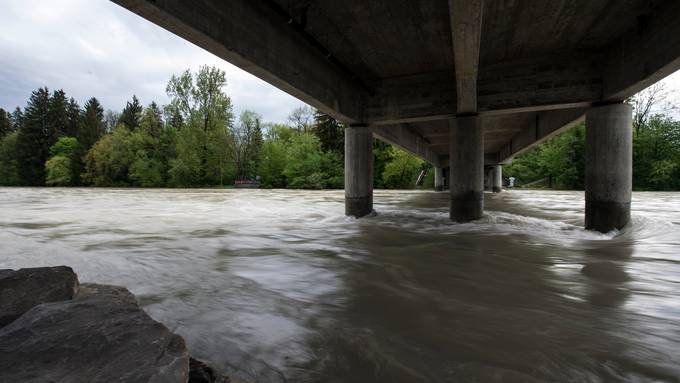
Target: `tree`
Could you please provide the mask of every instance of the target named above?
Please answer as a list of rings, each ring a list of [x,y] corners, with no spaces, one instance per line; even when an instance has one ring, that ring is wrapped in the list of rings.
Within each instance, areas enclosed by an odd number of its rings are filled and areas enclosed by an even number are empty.
[[[69,129],[68,106],[68,102],[64,90],[55,90],[53,93],[49,101],[47,121],[48,123],[48,133],[49,131],[48,145],[50,146],[56,142],[59,138],[67,133]]]
[[[132,101],[128,101],[119,118],[118,122],[124,124],[132,131],[136,130],[139,126],[141,116],[143,108],[139,101],[135,95],[132,96]]]
[[[105,132],[104,112],[103,108],[97,99],[93,97],[88,100],[85,104],[82,116],[82,123],[78,140],[86,151],[90,149]]]
[[[314,110],[311,106],[303,105],[296,108],[290,113],[288,117],[288,121],[292,128],[296,129],[299,133],[306,133],[311,130],[314,120]]]
[[[254,172],[257,168],[257,161],[262,144],[261,116],[254,112],[247,110],[241,113],[238,124],[231,129],[231,139],[228,141],[230,145],[230,152],[236,168],[236,177],[239,179],[246,179],[252,177]]]
[[[104,135],[88,152],[85,158],[85,172],[82,178],[87,182],[95,186],[126,186],[130,185],[129,175],[131,167],[135,160],[135,149],[130,131],[124,124],[120,124],[111,134]]]
[[[222,184],[231,171],[226,159],[229,133],[233,123],[231,100],[223,90],[226,86],[225,72],[215,67],[202,66],[194,76],[188,70],[177,76],[173,75],[166,89],[171,101],[166,108],[166,113],[173,117],[173,124],[180,120],[182,124],[177,133],[177,157],[172,163],[170,171],[173,185],[188,186]]]
[[[11,113],[11,118],[12,130],[16,132],[20,130],[23,125],[24,119],[23,113],[20,107],[16,107],[14,111],[14,112]]]
[[[17,138],[17,153],[19,174],[24,184],[31,186],[39,186],[44,184],[44,165],[49,155],[49,147],[50,137],[48,117],[50,106],[50,96],[47,88],[40,88],[32,93],[24,112],[22,119],[22,127]]]
[[[344,160],[344,126],[332,117],[329,115],[316,110],[314,113],[314,121],[313,132],[319,139],[323,151],[330,151],[337,154]]]
[[[11,119],[11,114],[5,111],[4,109],[0,108],[0,139],[1,139],[11,132],[13,129]]]
[[[68,126],[65,135],[73,137],[77,137],[80,133],[81,113],[80,107],[78,103],[71,97],[67,106],[67,110]]]
[[[633,128],[636,136],[640,133],[640,129],[646,126],[650,118],[657,114],[667,114],[679,108],[668,100],[671,98],[672,92],[667,89],[664,83],[659,82],[643,90],[626,101],[633,106]]]
[[[18,132],[11,132],[0,139],[0,185],[7,186],[17,186],[21,184],[21,180],[19,176],[17,156],[17,142]]]
[[[50,153],[52,157],[45,163],[46,181],[46,185],[57,186],[63,186],[72,185],[75,179],[72,164],[72,160],[79,146],[77,139],[73,137],[63,136],[50,148]]]
[[[422,168],[422,161],[416,157],[400,149],[391,146],[391,160],[386,164],[385,169],[382,175],[384,185],[386,188],[399,189],[409,189],[414,188],[417,177]]]
[[[292,188],[315,189],[331,188],[342,187],[343,172],[341,163],[335,154],[329,152],[325,153],[321,150],[321,146],[317,137],[308,133],[303,133],[293,137],[287,146],[286,161],[283,173],[287,180],[288,186]]]

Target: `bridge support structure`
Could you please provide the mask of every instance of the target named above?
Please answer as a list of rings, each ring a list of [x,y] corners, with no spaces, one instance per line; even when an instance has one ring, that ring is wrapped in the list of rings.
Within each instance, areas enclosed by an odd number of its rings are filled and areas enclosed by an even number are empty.
[[[493,193],[500,193],[502,190],[502,165],[498,164],[493,166],[492,170],[491,189]]]
[[[457,118],[450,120],[450,148],[449,152],[450,166],[449,184],[451,201],[450,210],[450,219],[457,222],[467,222],[481,218],[483,213],[484,169],[483,137],[480,118],[476,115],[455,117]]]
[[[442,167],[435,166],[434,169],[434,187],[435,191],[443,191],[444,189],[444,178],[443,171],[444,171]]]
[[[620,103],[592,107],[586,114],[585,206],[585,225],[586,229],[604,232],[622,228],[630,221],[630,213],[632,189],[632,107],[628,104]]]
[[[373,209],[373,138],[372,129],[364,124],[354,124],[349,126],[345,130],[345,169],[344,173],[345,187],[345,214],[349,216],[353,216],[357,218],[362,217],[371,213]]]

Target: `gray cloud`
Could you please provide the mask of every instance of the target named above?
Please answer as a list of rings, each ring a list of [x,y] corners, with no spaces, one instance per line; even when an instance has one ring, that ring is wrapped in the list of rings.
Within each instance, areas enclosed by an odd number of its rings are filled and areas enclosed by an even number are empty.
[[[164,105],[168,100],[164,87],[171,75],[189,68],[194,71],[204,64],[218,66],[226,72],[228,83],[227,89],[237,113],[245,109],[252,109],[263,115],[264,120],[282,122],[293,108],[304,103],[278,89],[157,26],[106,0],[2,0],[0,15],[0,106],[9,109],[19,106],[23,107],[31,91],[43,86],[53,89],[63,89],[82,104],[89,97],[97,97],[107,109],[120,110],[134,93],[145,104],[155,101]]]

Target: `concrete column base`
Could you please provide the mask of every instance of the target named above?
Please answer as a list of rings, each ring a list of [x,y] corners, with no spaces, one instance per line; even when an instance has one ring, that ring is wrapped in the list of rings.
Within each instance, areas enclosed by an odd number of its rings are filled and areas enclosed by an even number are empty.
[[[462,116],[450,121],[450,169],[449,184],[451,201],[450,210],[450,219],[456,222],[467,222],[479,219],[483,216],[484,169],[483,138],[480,118],[475,115],[470,116]]]
[[[372,196],[370,197],[345,197],[345,215],[349,216],[353,216],[359,218],[370,214],[373,210],[373,200]]]
[[[345,128],[345,214],[359,218],[372,213],[373,209],[373,137],[371,128],[365,125],[355,125]]]
[[[587,199],[585,207],[586,221],[584,226],[588,229],[605,233],[615,229],[621,229],[630,221],[631,213],[630,215],[631,203],[624,203],[604,201],[598,201]]]
[[[585,216],[585,225],[586,229],[604,232],[622,228],[630,221],[630,211],[632,192],[632,108],[629,104],[620,103],[590,108],[586,115],[586,127],[585,196],[586,203]]]
[[[466,195],[452,196],[451,198],[450,213],[450,219],[456,222],[467,222],[479,219],[483,216],[483,192],[471,192]]]

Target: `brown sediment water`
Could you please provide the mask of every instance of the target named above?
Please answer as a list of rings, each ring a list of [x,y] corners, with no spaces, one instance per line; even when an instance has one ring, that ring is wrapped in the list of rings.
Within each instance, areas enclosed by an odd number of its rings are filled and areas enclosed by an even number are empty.
[[[376,216],[357,220],[344,216],[343,191],[0,188],[0,269],[65,264],[73,267],[82,281],[123,285],[135,293],[151,316],[186,338],[192,354],[238,377],[263,382],[680,382],[680,193],[634,193],[631,225],[618,233],[600,234],[583,230],[583,192],[517,191],[485,195],[485,217],[475,223],[455,224],[448,219],[448,194],[418,191],[375,191]]]

